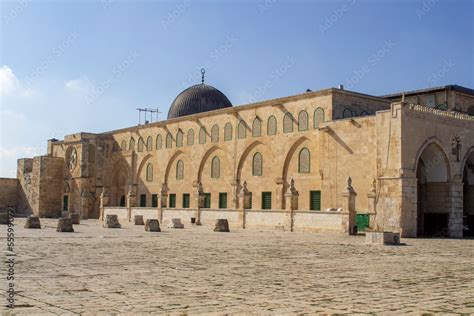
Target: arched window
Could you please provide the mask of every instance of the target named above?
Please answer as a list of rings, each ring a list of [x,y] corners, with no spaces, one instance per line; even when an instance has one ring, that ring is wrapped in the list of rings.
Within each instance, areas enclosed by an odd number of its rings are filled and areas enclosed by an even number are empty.
[[[158,150],[162,149],[162,137],[160,133],[158,136],[157,134],[156,141],[156,149]]]
[[[147,151],[151,151],[153,148],[153,143],[152,138],[150,135],[147,139],[147,142],[146,147]]]
[[[179,160],[176,165],[176,178],[177,180],[181,180],[184,179],[184,164],[182,160]]]
[[[113,142],[112,151],[115,152],[119,151],[119,146],[117,142],[115,141]]]
[[[138,152],[143,152],[144,146],[144,142],[142,138],[140,137],[138,141]]]
[[[324,122],[325,120],[325,114],[323,109],[319,107],[319,108],[316,109],[314,113],[314,127],[315,129],[320,127],[320,124]]]
[[[301,173],[309,173],[310,171],[310,151],[305,147],[300,150],[299,155],[298,172]]]
[[[252,172],[253,176],[262,176],[263,172],[263,160],[262,155],[258,152],[254,154],[252,164]]]
[[[238,135],[238,139],[245,139],[246,137],[246,125],[244,121],[242,120],[241,120],[238,125],[238,129],[237,131]]]
[[[308,129],[308,113],[304,110],[300,112],[298,116],[298,130],[300,131],[304,131]]]
[[[153,181],[153,166],[150,162],[147,166],[146,171],[146,181],[150,181],[149,182]]]
[[[345,110],[344,108],[343,114],[343,118],[349,118],[353,116],[353,115],[352,111],[348,108],[346,108]]]
[[[205,128],[203,127],[202,126],[199,132],[199,143],[201,144],[205,144],[206,142],[206,135],[207,133]]]
[[[172,146],[172,137],[171,133],[168,132],[166,138],[166,145],[165,143],[166,148],[171,148]]]
[[[273,115],[269,117],[267,123],[267,134],[270,135],[276,135],[277,131],[277,121],[275,117]]]
[[[127,149],[127,145],[125,140],[122,140],[121,145],[120,147],[122,151],[128,150]]]
[[[232,140],[232,125],[231,123],[227,123],[224,128],[224,140],[227,141]]]
[[[218,142],[219,140],[219,128],[217,124],[213,125],[213,126],[211,130],[211,142]]]
[[[293,132],[293,117],[291,113],[286,113],[283,120],[283,132],[285,133],[289,133]]]
[[[135,150],[135,142],[134,138],[131,138],[129,145],[129,149],[130,151]]]
[[[189,129],[187,135],[187,144],[188,146],[192,146],[194,143],[194,131],[193,129]]]
[[[261,122],[259,118],[257,117],[256,117],[253,122],[252,127],[252,135],[253,137],[257,137],[261,136]]]
[[[176,147],[182,147],[183,145],[183,133],[181,129],[179,129],[176,135]]]
[[[219,157],[215,156],[212,160],[211,167],[211,178],[219,178],[220,176],[220,161]]]
[[[363,111],[361,114],[361,116],[367,116],[370,114],[366,111]]]

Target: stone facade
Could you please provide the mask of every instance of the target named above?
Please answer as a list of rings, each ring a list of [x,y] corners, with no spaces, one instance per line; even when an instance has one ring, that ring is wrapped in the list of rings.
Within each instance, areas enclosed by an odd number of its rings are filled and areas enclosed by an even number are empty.
[[[18,197],[18,179],[0,178],[0,210],[8,209],[6,208],[9,207],[15,207],[16,209]]]
[[[347,178],[351,177],[355,195],[353,201],[355,213],[369,213],[372,228],[400,232],[403,237],[414,237],[441,227],[449,237],[463,236],[463,221],[469,221],[473,214],[474,156],[474,117],[455,111],[457,103],[465,113],[474,102],[472,89],[450,89],[447,97],[454,100],[447,110],[407,103],[404,96],[377,97],[338,89],[329,89],[186,116],[99,134],[81,133],[66,136],[62,141],[54,140],[48,141],[48,155],[18,161],[18,176],[20,187],[19,209],[50,217],[62,210],[80,214],[82,218],[103,218],[105,214],[115,214],[130,221],[136,215],[167,221],[171,218],[194,219],[199,223],[212,223],[219,218],[228,219],[230,225],[283,227],[289,230],[349,230],[348,225],[354,222],[347,207]],[[441,99],[441,92],[435,90],[435,102]],[[421,100],[428,94],[425,90],[419,94]],[[297,194],[291,194],[290,183]]]

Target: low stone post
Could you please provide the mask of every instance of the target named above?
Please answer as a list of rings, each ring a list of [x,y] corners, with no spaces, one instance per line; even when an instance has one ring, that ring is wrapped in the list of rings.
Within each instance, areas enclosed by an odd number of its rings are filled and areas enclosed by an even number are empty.
[[[455,179],[450,184],[450,207],[448,221],[448,236],[452,238],[462,238],[463,236],[463,184],[460,179]]]
[[[348,217],[344,224],[345,231],[352,235],[355,233],[354,228],[356,224],[356,207],[355,209],[356,197],[357,195],[352,186],[352,181],[351,177],[348,177],[347,182],[347,186],[346,191],[342,193],[343,201],[344,199],[343,206],[343,210],[348,213]]]
[[[160,192],[158,204],[158,218],[161,223],[163,220],[163,216],[164,208],[168,207],[167,206],[168,190],[167,184],[166,183],[162,183],[162,187]]]
[[[101,194],[100,197],[100,213],[99,220],[102,221],[104,220],[104,212],[105,206],[108,206],[109,202],[109,197],[105,187],[104,186]]]
[[[251,194],[248,189],[247,187],[247,183],[245,180],[239,194],[239,220],[240,220],[242,224],[242,228],[246,228],[246,210],[250,208],[250,198]]]
[[[289,221],[290,231],[293,232],[294,226],[294,218],[295,212],[298,208],[298,203],[299,193],[296,189],[295,187],[295,183],[294,179],[291,179],[290,184],[290,185],[286,194],[285,195],[285,199],[286,203],[285,208],[289,213]]]
[[[285,194],[286,193],[285,182],[283,178],[280,177],[275,179],[276,187],[276,197],[277,199],[276,204],[278,209],[282,209],[282,210],[286,209],[286,205]]]
[[[127,194],[126,206],[127,208],[127,217],[129,222],[131,222],[131,218],[132,208],[135,207],[136,207],[137,202],[136,193],[133,186],[131,184],[129,187],[129,190]]]
[[[375,220],[376,214],[376,179],[373,179],[371,191],[367,194],[368,203],[369,221],[369,226],[377,231],[378,231],[378,226]]]
[[[239,206],[239,182],[235,180],[232,180],[230,184],[231,184],[232,190],[232,207],[237,210]]]
[[[201,220],[201,210],[204,206],[204,198],[205,196],[203,190],[202,183],[196,181],[193,185],[196,189],[195,188],[194,200],[195,216],[194,214],[195,220],[195,225],[202,225]]]

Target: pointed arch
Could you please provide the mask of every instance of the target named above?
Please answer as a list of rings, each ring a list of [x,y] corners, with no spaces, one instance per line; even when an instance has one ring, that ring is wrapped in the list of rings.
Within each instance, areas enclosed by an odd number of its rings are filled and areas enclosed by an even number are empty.
[[[319,107],[314,111],[313,125],[315,129],[319,128],[321,123],[324,123],[325,121],[325,113],[323,108]]]
[[[301,173],[310,173],[311,167],[311,155],[309,150],[306,146],[300,150],[298,157],[298,172]]]
[[[245,139],[246,137],[246,124],[244,120],[240,120],[238,124],[238,125],[237,129],[238,139]]]
[[[284,115],[283,122],[283,132],[285,133],[289,133],[293,132],[293,125],[294,119],[292,114],[288,112]]]
[[[181,159],[177,161],[176,166],[176,179],[179,180],[183,180],[184,178],[184,174],[185,172],[184,167],[184,163]]]
[[[136,175],[134,177],[134,183],[138,183],[139,178],[141,173],[145,167],[148,162],[152,159],[153,155],[151,154],[147,154],[141,161],[138,167]]]
[[[260,152],[256,152],[253,156],[252,161],[252,175],[255,176],[262,176],[263,174],[263,157],[261,153]]]
[[[181,129],[178,129],[176,136],[176,147],[182,147],[183,145],[183,133]]]
[[[205,144],[206,142],[206,137],[207,132],[205,127],[201,127],[199,131],[199,144]]]
[[[417,153],[413,168],[415,176],[418,174],[419,161],[424,152],[426,148],[432,145],[436,146],[439,151],[444,162],[447,170],[446,169],[447,177],[447,181],[451,181],[452,178],[451,167],[448,157],[448,156],[442,146],[441,143],[438,138],[433,136],[433,137],[428,138],[419,149]]]
[[[214,124],[211,130],[211,142],[218,142],[219,140],[219,128],[217,124]]]
[[[151,182],[153,181],[153,165],[152,163],[148,163],[147,165],[146,172],[146,181]]]
[[[264,145],[263,143],[259,141],[255,141],[246,147],[241,156],[238,163],[237,168],[235,179],[238,181],[242,180],[241,179],[241,176],[242,170],[244,163],[248,156],[251,151],[256,147],[260,145]]]
[[[178,157],[183,154],[183,151],[179,150],[172,155],[168,161],[168,163],[165,170],[164,183],[168,184],[169,175],[171,168],[171,167]]]
[[[211,164],[211,178],[219,178],[220,176],[220,160],[218,156],[214,156],[212,159]]]
[[[138,152],[143,152],[145,143],[144,142],[141,136],[138,141]]]
[[[257,137],[261,136],[261,122],[260,118],[256,117],[253,121],[252,126],[252,135],[253,137]]]
[[[162,149],[162,138],[161,134],[158,134],[156,138],[156,149],[158,150]]]
[[[229,122],[225,124],[224,131],[224,141],[227,141],[232,140],[232,135],[233,131],[232,130],[233,128],[231,123]]]
[[[308,130],[309,120],[308,113],[304,110],[302,110],[298,115],[298,129],[299,131],[303,131]]]
[[[277,133],[277,120],[275,116],[273,115],[269,117],[267,121],[267,135],[276,135]]]
[[[187,145],[190,146],[194,145],[194,131],[192,128],[188,130],[187,135]]]
[[[165,147],[169,149],[170,148],[172,147],[172,136],[170,132],[168,132],[166,136],[166,142]]]
[[[471,154],[474,154],[474,145],[467,150],[467,151],[460,165],[461,167],[459,174],[462,175],[466,166],[466,164],[469,159]]]
[[[135,150],[135,141],[133,137],[130,139],[129,146],[129,150],[131,151]]]
[[[217,146],[212,146],[211,148],[206,151],[202,158],[198,169],[197,180],[199,182],[201,181],[202,177],[202,173],[207,160],[215,151],[219,150],[221,149]]]
[[[295,152],[300,145],[305,141],[310,140],[306,137],[301,137],[291,146],[286,155],[285,158],[282,170],[282,179],[287,180],[288,173],[288,169],[292,158]]]

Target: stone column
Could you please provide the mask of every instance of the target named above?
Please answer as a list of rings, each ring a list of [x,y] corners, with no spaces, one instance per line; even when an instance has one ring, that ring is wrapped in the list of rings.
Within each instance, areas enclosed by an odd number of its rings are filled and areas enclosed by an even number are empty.
[[[104,209],[109,203],[109,197],[105,187],[104,186],[101,194],[100,197],[100,213],[99,220],[102,221],[104,220]]]
[[[166,183],[162,183],[162,188],[160,192],[158,204],[158,217],[160,220],[161,223],[163,220],[163,216],[164,210],[167,206],[168,192],[168,188]]]
[[[294,226],[294,220],[295,212],[298,208],[298,204],[299,192],[296,190],[295,185],[294,179],[292,179],[291,178],[290,185],[286,194],[285,195],[285,199],[286,203],[285,208],[289,213],[289,221],[290,231],[293,232]]]
[[[353,234],[353,228],[356,224],[356,212],[355,203],[357,195],[352,186],[352,181],[351,177],[348,177],[347,182],[347,186],[346,191],[342,193],[343,201],[343,210],[348,213],[348,218],[344,224],[345,228],[344,226],[345,231],[349,233],[349,234]]]
[[[88,219],[88,215],[91,210],[91,196],[89,192],[85,189],[81,192],[81,208],[80,213],[81,219]]]
[[[285,186],[285,182],[283,178],[280,177],[275,179],[276,187],[276,196],[277,200],[276,201],[277,209],[282,209],[282,210],[286,209],[285,194],[286,189]]]
[[[202,183],[195,181],[193,184],[194,188],[195,186],[194,202],[196,225],[201,225],[201,210],[204,206],[204,194],[203,190]]]
[[[376,214],[376,179],[373,179],[371,191],[367,194],[368,203],[369,223],[370,228],[371,228],[377,231],[379,230],[379,228],[375,220]]]
[[[232,180],[230,184],[231,184],[232,190],[232,207],[237,210],[239,206],[239,181],[235,180]]]
[[[246,228],[246,210],[249,209],[250,200],[250,196],[251,194],[247,188],[247,184],[245,180],[239,194],[239,220],[242,224],[242,228]]]
[[[448,221],[448,236],[452,238],[463,238],[463,183],[459,179],[455,179],[450,184],[450,207]]]
[[[129,190],[127,194],[126,204],[127,210],[127,216],[129,223],[131,220],[131,216],[132,208],[137,206],[136,199],[136,193],[134,187],[135,186],[130,185],[129,188]]]

